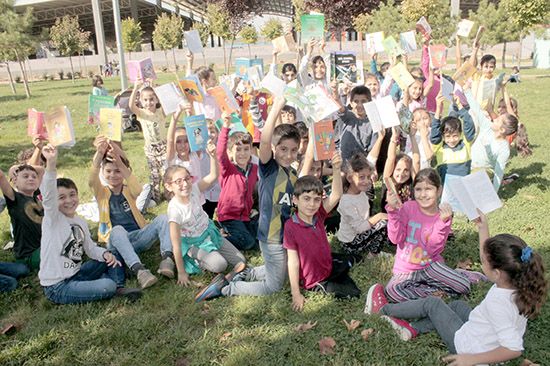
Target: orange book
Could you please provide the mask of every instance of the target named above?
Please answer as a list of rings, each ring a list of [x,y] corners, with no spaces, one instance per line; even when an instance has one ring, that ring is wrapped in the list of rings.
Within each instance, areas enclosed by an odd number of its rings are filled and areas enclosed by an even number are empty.
[[[335,151],[334,132],[333,127],[332,120],[322,120],[313,124],[314,146],[314,158],[316,161],[323,160],[331,160]]]
[[[226,112],[230,114],[234,112],[238,112],[238,105],[236,101],[232,95],[222,86],[219,85],[208,89],[208,94],[212,96],[216,101],[222,112]]]
[[[49,141],[53,146],[68,147],[74,146],[75,142],[75,138],[72,120],[68,108],[64,106],[60,106],[55,108],[45,115],[45,124],[48,134]]]

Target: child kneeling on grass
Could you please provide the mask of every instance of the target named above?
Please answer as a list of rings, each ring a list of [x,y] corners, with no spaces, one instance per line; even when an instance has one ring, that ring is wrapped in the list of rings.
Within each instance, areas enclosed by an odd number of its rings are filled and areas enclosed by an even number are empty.
[[[292,296],[292,308],[296,311],[301,311],[306,300],[300,291],[300,287],[308,290],[334,294],[336,298],[342,298],[359,297],[360,291],[348,274],[349,269],[354,261],[351,256],[332,254],[325,229],[324,222],[329,213],[337,204],[342,194],[342,180],[340,174],[342,162],[341,156],[337,152],[332,159],[333,178],[331,195],[323,200],[323,185],[320,180],[312,176],[304,176],[297,180],[294,189],[293,202],[297,210],[286,223],[284,230],[283,247],[287,249],[288,259],[288,271]]]
[[[113,254],[92,241],[86,221],[75,214],[79,201],[77,187],[72,180],[65,178],[56,179],[56,171],[57,149],[49,144],[42,150],[47,162],[47,167],[40,188],[43,198],[44,216],[42,224],[42,234],[40,252],[41,261],[38,275],[46,296],[50,301],[60,304],[82,303],[111,298],[116,295],[125,296],[132,300],[139,298],[142,293],[137,289],[124,289],[124,270]],[[84,252],[92,260],[82,263]]]
[[[480,257],[483,271],[493,285],[482,302],[472,310],[466,302],[459,300],[446,304],[440,298],[434,297],[412,300],[397,304],[389,304],[384,294],[384,287],[380,284],[373,285],[369,290],[365,312],[369,314],[378,313],[396,329],[403,340],[411,339],[418,334],[436,330],[446,344],[451,354],[442,360],[453,365],[471,365],[500,363],[519,357],[523,348],[523,339],[528,319],[532,319],[539,314],[546,299],[547,283],[544,274],[544,266],[541,256],[533,251],[521,238],[508,234],[500,234],[490,238],[486,217],[480,212],[477,221],[479,233]],[[418,319],[411,323],[401,319]]]

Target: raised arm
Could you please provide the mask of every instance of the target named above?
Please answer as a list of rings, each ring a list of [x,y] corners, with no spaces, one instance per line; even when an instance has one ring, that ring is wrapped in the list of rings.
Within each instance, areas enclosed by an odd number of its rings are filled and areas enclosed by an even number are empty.
[[[218,163],[216,156],[216,148],[215,144],[211,141],[209,141],[207,147],[207,152],[210,157],[210,173],[204,177],[197,183],[199,188],[200,192],[203,192],[209,188],[218,178],[219,174]]]
[[[192,74],[194,57],[193,53],[192,53],[188,51],[186,55],[186,61],[187,65],[186,70],[186,77],[191,76]]]
[[[480,46],[480,41],[479,43],[482,34],[485,29],[483,26],[480,26],[477,32],[473,42],[473,47],[471,55],[468,61],[472,66],[476,67],[477,65],[477,59]]]
[[[424,97],[427,97],[434,85],[434,71],[430,66],[428,74],[428,78],[426,86],[424,87],[423,94]]]
[[[460,38],[457,34],[455,37],[456,44],[455,49],[456,67],[457,71],[462,65],[462,59],[460,46]]]
[[[259,158],[262,163],[267,163],[272,157],[272,147],[271,142],[275,125],[281,111],[285,104],[285,100],[284,97],[278,96],[275,97],[273,105],[270,111],[266,122],[264,127],[262,131],[260,144],[259,151]]]
[[[0,170],[0,189],[1,189],[4,196],[5,197],[12,201],[15,199],[15,194],[13,189],[9,182],[9,180],[2,170]]]
[[[395,127],[392,127],[392,133],[389,146],[388,145],[388,150],[387,157],[383,173],[383,178],[388,178],[392,177],[395,165],[396,153],[397,145],[399,142],[399,129]]]
[[[134,87],[130,96],[129,103],[129,107],[132,113],[138,115],[140,110],[138,106],[137,105],[136,99],[138,91],[138,88],[141,86],[142,82],[137,80],[134,84]]]
[[[342,159],[339,153],[335,152],[332,159],[332,169],[333,173],[332,178],[331,194],[324,200],[323,205],[324,208],[327,213],[331,211],[338,203],[343,193],[342,180],[341,173]]]
[[[443,108],[444,98],[441,94],[438,94],[436,101],[436,110],[434,115],[432,119],[431,127],[431,131],[430,142],[435,145],[440,144],[443,138],[441,130],[441,120]]]
[[[411,174],[413,178],[414,178],[419,171],[420,169],[420,156],[419,147],[416,138],[416,130],[417,132],[416,124],[412,123],[414,124],[411,124],[409,134],[409,138],[411,142],[412,160],[412,170]]]
[[[373,166],[376,166],[377,160],[379,156],[381,148],[386,132],[386,131],[383,127],[377,134],[377,138],[372,148],[368,154],[367,159]]]

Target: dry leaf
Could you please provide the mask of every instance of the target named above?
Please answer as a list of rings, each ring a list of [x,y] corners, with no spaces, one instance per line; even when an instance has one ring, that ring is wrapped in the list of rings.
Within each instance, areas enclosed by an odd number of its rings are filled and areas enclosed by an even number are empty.
[[[196,288],[204,288],[205,286],[202,282],[191,280],[191,284]]]
[[[458,268],[466,270],[471,270],[472,266],[473,263],[471,259],[467,258],[469,259],[467,259],[463,261],[459,261],[457,264],[457,268]]]
[[[205,315],[209,313],[210,307],[211,306],[206,303],[203,303],[203,308],[202,306],[201,314]]]
[[[541,366],[538,364],[536,364],[531,361],[528,359],[524,359],[520,365],[521,366]]]
[[[352,319],[349,323],[344,319],[343,321],[347,328],[349,332],[353,332],[354,330],[360,326],[361,322],[358,320],[354,320]]]
[[[319,346],[320,352],[323,355],[334,354],[334,348],[336,344],[335,340],[331,337],[324,337],[326,338],[322,338],[319,342]]]
[[[305,332],[313,328],[317,325],[317,321],[313,322],[311,321],[306,322],[308,323],[299,324],[299,325],[295,327],[295,331],[298,332]]]
[[[224,333],[223,333],[219,340],[222,342],[226,341],[232,334],[231,332],[226,332]]]
[[[373,328],[369,328],[361,331],[361,335],[365,342],[366,341],[367,341],[370,336],[374,333],[374,329]]]

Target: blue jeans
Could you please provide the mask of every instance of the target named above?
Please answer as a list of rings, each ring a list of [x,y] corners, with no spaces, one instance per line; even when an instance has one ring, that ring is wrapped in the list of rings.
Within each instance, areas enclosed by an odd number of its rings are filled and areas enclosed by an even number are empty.
[[[128,233],[122,226],[115,226],[111,231],[109,239],[108,248],[112,251],[118,253],[129,268],[136,264],[141,263],[137,253],[147,250],[158,240],[160,240],[160,248],[161,254],[168,252],[172,252],[172,246],[171,242],[167,215],[159,215],[150,223],[141,229],[133,231]]]
[[[29,274],[29,270],[27,266],[20,263],[0,262],[0,292],[7,292],[15,290],[17,286],[17,278],[25,276]]]
[[[255,220],[251,220],[247,222],[243,221],[235,220],[228,220],[219,222],[222,227],[229,235],[225,238],[228,240],[239,250],[248,250],[256,248],[258,244],[257,239],[257,235],[258,223],[257,219]]]
[[[121,279],[120,275],[122,274],[122,283],[124,279],[124,271],[122,267],[108,267],[106,263],[93,260],[89,260],[82,265],[78,273],[71,277],[53,285],[43,287],[46,297],[51,301],[58,304],[68,304],[83,303],[111,298],[115,295],[117,288],[117,283],[120,283]]]

